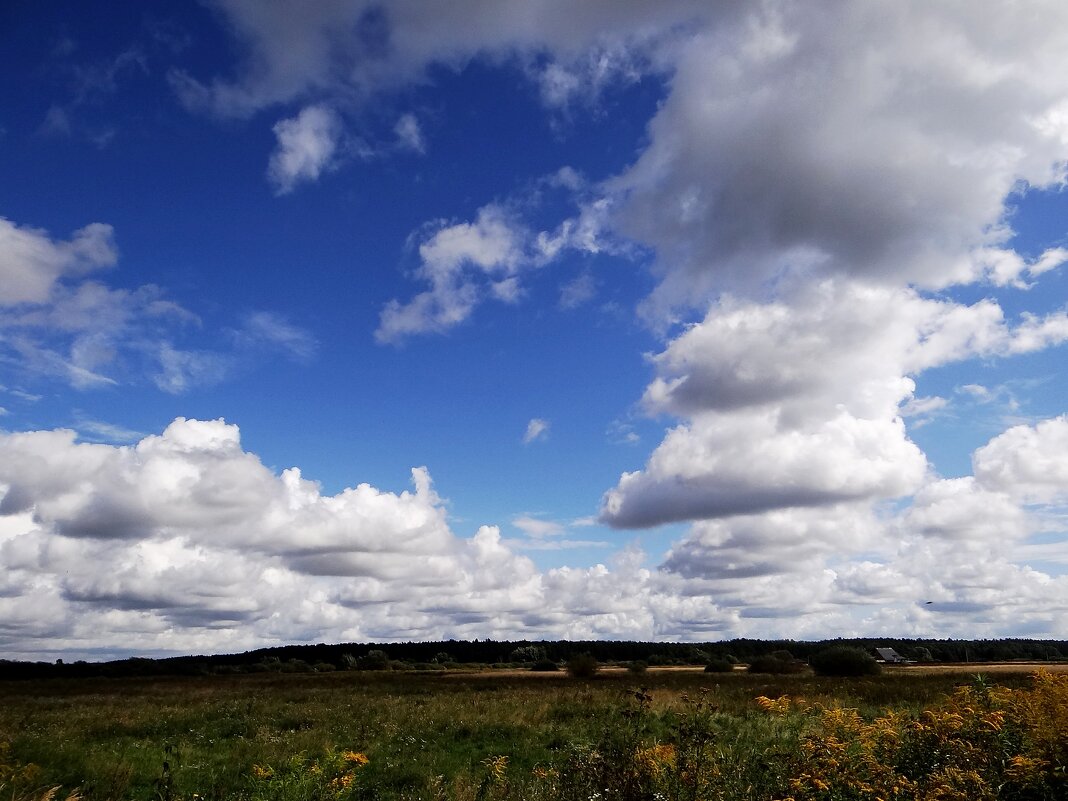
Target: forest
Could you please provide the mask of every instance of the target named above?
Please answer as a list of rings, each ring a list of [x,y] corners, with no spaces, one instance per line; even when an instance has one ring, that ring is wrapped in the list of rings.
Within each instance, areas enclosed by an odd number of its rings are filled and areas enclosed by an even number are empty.
[[[560,663],[577,654],[589,654],[603,664],[643,661],[649,666],[702,665],[714,660],[735,660],[742,663],[783,650],[802,661],[832,645],[854,646],[873,653],[876,647],[891,647],[904,657],[917,662],[954,663],[1021,661],[1060,661],[1068,654],[1068,641],[1013,638],[974,640],[881,638],[854,638],[816,641],[737,639],[727,641],[695,643],[618,641],[543,641],[453,640],[433,642],[309,644],[264,648],[235,654],[193,655],[151,659],[139,656],[107,661],[23,661],[0,659],[0,680],[55,678],[186,676],[255,672],[303,672],[352,669],[440,669],[459,666],[519,667],[542,660]]]

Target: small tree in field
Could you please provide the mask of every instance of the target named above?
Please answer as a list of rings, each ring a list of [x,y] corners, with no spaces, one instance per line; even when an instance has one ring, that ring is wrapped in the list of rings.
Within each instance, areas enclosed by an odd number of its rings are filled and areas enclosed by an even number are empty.
[[[511,652],[509,656],[509,661],[514,662],[535,662],[546,659],[546,653],[544,647],[533,645],[519,646]]]
[[[817,675],[846,677],[853,676],[877,675],[881,672],[881,668],[874,658],[865,651],[859,648],[844,646],[834,646],[817,652],[810,659],[810,664]]]
[[[572,655],[568,660],[566,665],[569,675],[576,678],[592,678],[598,671],[600,666],[596,658],[588,653]]]
[[[801,673],[805,668],[804,663],[796,660],[786,651],[778,651],[768,655],[759,656],[751,660],[747,669],[749,673],[784,674]]]
[[[360,670],[386,670],[390,669],[391,664],[387,653],[381,650],[373,649],[357,659],[357,668]]]

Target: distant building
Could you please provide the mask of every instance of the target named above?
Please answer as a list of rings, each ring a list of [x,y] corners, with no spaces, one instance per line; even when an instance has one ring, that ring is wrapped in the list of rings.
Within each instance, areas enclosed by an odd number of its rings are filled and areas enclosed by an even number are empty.
[[[875,648],[877,655],[879,661],[892,664],[908,664],[913,662],[905,658],[899,654],[892,648]]]

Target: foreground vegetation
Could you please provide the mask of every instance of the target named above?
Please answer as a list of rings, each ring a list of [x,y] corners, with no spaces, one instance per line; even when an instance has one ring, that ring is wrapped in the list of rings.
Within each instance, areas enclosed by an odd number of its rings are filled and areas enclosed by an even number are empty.
[[[1068,798],[1068,675],[998,675],[997,684],[968,673],[922,675],[906,669],[860,678],[653,670],[643,674],[604,670],[586,681],[563,673],[383,672],[356,671],[315,674],[264,674],[190,678],[56,680],[0,683],[0,801],[67,797],[72,793],[91,801],[110,799],[243,799],[261,801],[376,799],[609,801],[727,799],[1061,799]]]

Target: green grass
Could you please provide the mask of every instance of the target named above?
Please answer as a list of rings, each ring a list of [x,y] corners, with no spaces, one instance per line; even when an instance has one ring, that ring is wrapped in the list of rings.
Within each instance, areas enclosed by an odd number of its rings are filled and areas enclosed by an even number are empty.
[[[120,799],[253,797],[252,766],[278,766],[303,753],[308,759],[348,750],[366,753],[371,762],[359,772],[362,798],[486,798],[487,758],[508,755],[508,772],[516,781],[574,749],[594,745],[604,750],[635,725],[633,689],[645,685],[651,698],[636,735],[648,742],[667,740],[693,710],[683,699],[702,697],[720,749],[737,750],[739,766],[754,754],[789,749],[798,735],[756,709],[754,697],[786,695],[824,704],[856,707],[869,718],[888,708],[919,711],[970,680],[969,674],[915,675],[893,673],[860,679],[821,678],[808,675],[774,676],[651,670],[638,678],[623,672],[604,672],[586,681],[559,675],[490,676],[466,673],[385,673],[267,674],[189,679],[64,680],[0,683],[0,742],[9,742],[14,761],[40,765],[39,785],[79,788],[88,801]],[[1024,686],[1027,676],[998,676],[999,684]]]

